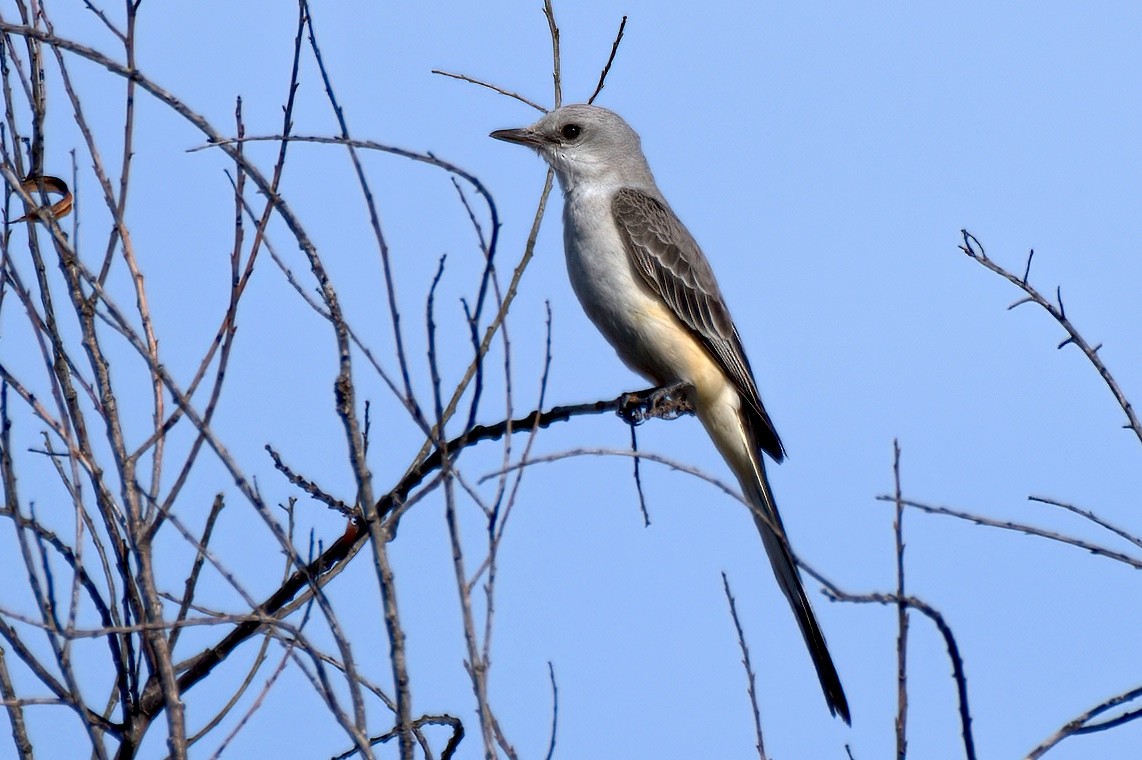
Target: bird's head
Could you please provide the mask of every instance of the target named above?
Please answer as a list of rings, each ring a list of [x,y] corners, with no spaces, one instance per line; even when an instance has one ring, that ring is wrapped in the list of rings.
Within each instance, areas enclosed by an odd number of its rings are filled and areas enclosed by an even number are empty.
[[[617,113],[598,106],[575,104],[554,110],[529,127],[498,130],[490,134],[493,138],[527,146],[539,153],[556,172],[564,192],[571,192],[585,184],[636,186],[653,185],[649,168],[643,155],[639,136]]]

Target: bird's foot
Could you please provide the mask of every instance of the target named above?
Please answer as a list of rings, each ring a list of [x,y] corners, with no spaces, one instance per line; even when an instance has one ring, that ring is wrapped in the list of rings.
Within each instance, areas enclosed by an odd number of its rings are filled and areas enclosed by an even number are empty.
[[[624,394],[620,399],[617,415],[630,425],[637,425],[651,418],[671,420],[687,414],[694,414],[694,407],[689,395],[694,387],[685,383]]]

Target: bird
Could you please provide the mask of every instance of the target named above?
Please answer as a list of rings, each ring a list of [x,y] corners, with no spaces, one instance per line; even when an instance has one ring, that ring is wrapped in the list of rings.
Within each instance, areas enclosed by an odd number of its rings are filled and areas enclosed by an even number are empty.
[[[784,448],[762,400],[741,339],[705,254],[659,190],[644,153],[638,133],[616,112],[596,105],[574,104],[553,109],[529,127],[495,130],[490,137],[531,148],[555,171],[563,196],[564,249],[570,282],[586,314],[627,366],[661,388],[683,384],[693,389],[689,395],[697,417],[737,479],[753,516],[777,581],[796,618],[818,676],[829,711],[851,725],[850,711],[841,681],[801,579],[766,473],[763,453],[779,463],[786,457]]]

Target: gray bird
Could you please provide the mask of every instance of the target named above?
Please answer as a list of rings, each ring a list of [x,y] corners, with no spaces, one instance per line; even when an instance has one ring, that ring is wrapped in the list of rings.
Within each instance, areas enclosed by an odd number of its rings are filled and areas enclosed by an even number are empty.
[[[697,415],[740,484],[749,503],[775,576],[795,615],[817,671],[830,712],[852,722],[842,685],[796,567],[765,471],[762,451],[779,463],[784,457],[783,446],[762,401],[740,338],[705,255],[659,191],[642,151],[639,135],[615,112],[591,105],[569,105],[549,113],[530,127],[494,131],[491,137],[533,148],[555,170],[564,195],[563,225],[566,261],[571,284],[585,311],[625,364],[660,387],[688,383]]]

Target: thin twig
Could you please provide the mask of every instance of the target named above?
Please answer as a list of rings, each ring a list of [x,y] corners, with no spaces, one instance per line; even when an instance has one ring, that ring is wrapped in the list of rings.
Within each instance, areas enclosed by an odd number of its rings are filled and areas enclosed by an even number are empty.
[[[1058,345],[1059,349],[1072,342],[1080,349],[1102,378],[1127,417],[1127,423],[1123,426],[1132,430],[1137,438],[1142,442],[1142,424],[1131,404],[1097,353],[1102,344],[1093,347],[1086,341],[1066,316],[1061,296],[1061,288],[1057,289],[1057,306],[1051,302],[1025,280],[1010,272],[987,257],[982,245],[973,235],[965,230],[960,230],[964,243],[959,247],[965,254],[991,271],[1006,279],[1021,290],[1035,303],[1045,310],[1067,332],[1067,337]],[[1029,273],[1030,255],[1026,272]]]
[[[966,760],[976,760],[972,722],[967,692],[967,683],[962,659],[954,634],[941,613],[924,601],[912,596],[901,598],[893,594],[853,594],[843,591],[826,579],[811,570],[806,571],[824,585],[826,596],[835,601],[858,603],[873,603],[897,606],[903,604],[907,607],[919,611],[934,623],[944,639],[953,671],[953,679],[956,687],[961,725],[961,732]]]
[[[308,26],[310,46],[323,81],[325,92],[331,108],[338,122],[341,137],[347,149],[368,214],[370,224],[380,254],[391,327],[395,343],[395,352],[404,384],[405,400],[414,416],[422,415],[412,389],[408,360],[404,345],[404,341],[388,242],[382,228],[375,198],[355,146],[351,140],[347,118],[338,100],[317,39],[312,15],[309,14]],[[359,447],[353,444],[354,467],[359,470],[363,467],[357,461],[356,451]],[[344,382],[351,382],[351,375],[344,375]],[[301,0],[302,5],[308,9],[308,0]]]
[[[624,15],[621,20],[617,33],[607,60],[601,72],[599,80],[593,93],[587,101],[588,104],[593,104],[595,100],[604,88],[606,78],[614,61],[618,48],[623,36],[628,17]]]
[[[463,81],[490,89],[500,94],[519,101],[543,113],[547,113],[547,109],[533,101],[515,92],[507,90],[496,85],[462,74],[447,72],[442,70],[432,69],[431,73]]]
[[[630,424],[631,445],[631,449],[635,454],[632,460],[633,464],[633,475],[636,487],[636,492],[638,497],[640,510],[644,520],[644,527],[649,527],[651,523],[641,477],[640,466],[640,460],[637,455],[638,451],[637,428],[636,424]]]
[[[348,505],[343,501],[327,493],[316,484],[292,470],[282,459],[279,453],[270,446],[266,444],[265,449],[270,455],[277,470],[283,473],[289,482],[302,490],[311,497],[323,503],[347,517],[354,518],[359,516],[359,511]]]
[[[241,213],[236,208],[235,229],[235,243],[231,257],[231,284],[230,301],[224,313],[219,326],[187,389],[187,394],[193,396],[217,352],[219,357],[215,370],[213,383],[203,415],[203,420],[209,423],[221,397],[222,384],[226,374],[236,334],[235,325],[238,305],[252,277],[257,258],[263,244],[271,249],[265,233],[275,207],[274,199],[284,171],[288,142],[283,140],[280,145],[270,181],[271,189],[260,217],[256,217],[249,209],[244,193],[246,174],[243,161],[235,161],[236,177],[234,181],[235,204],[242,211],[247,211],[255,224],[255,235],[241,275],[237,275],[243,226]],[[290,79],[283,111],[282,135],[288,135],[292,129],[292,117],[296,100],[302,43],[307,17],[306,8],[300,4],[293,50]],[[159,509],[161,514],[169,513],[205,442],[205,436],[198,435],[195,439],[174,484]],[[176,409],[160,431],[165,435],[181,416],[181,409]],[[151,444],[148,440],[139,448],[139,454]],[[239,115],[238,120],[239,131],[245,132]],[[238,156],[244,158],[243,150],[237,149]]]
[[[24,718],[24,711],[16,699],[16,692],[8,670],[5,650],[0,646],[0,697],[5,705],[11,728],[12,737],[17,751],[21,760],[32,760],[34,754]],[[8,384],[3,382],[0,386],[0,480],[4,487],[5,512],[14,515],[18,515],[18,500],[15,488],[16,476],[10,449],[11,443],[10,437],[11,423],[8,413]]]
[[[905,760],[907,753],[906,731],[908,707],[907,674],[907,658],[909,619],[907,605],[898,601],[897,608],[898,635],[897,640],[897,691],[898,707],[896,721],[896,751],[898,760]],[[893,441],[894,454],[893,469],[895,488],[894,500],[895,504],[894,534],[897,581],[896,596],[901,600],[905,598],[903,519],[904,510],[900,477],[900,448],[897,440]]]
[[[426,715],[416,719],[412,722],[413,730],[419,732],[425,725],[439,725],[451,727],[453,733],[441,755],[441,760],[452,760],[454,754],[465,734],[463,726],[460,720],[453,716],[446,714],[442,715]],[[386,743],[399,735],[399,731],[395,728],[384,734],[370,739],[370,744],[374,745]],[[355,755],[359,751],[358,747],[333,757],[332,760],[347,760]]]
[[[1027,500],[1034,502],[1055,506],[1079,515],[1142,549],[1142,537],[1137,536],[1113,524],[1089,510],[1084,509],[1069,503],[1046,497],[1030,495]]]
[[[1091,723],[1092,719],[1109,710],[1142,697],[1142,686],[1138,686],[1096,705],[1070,721],[1028,753],[1025,760],[1036,760],[1041,757],[1049,750],[1070,736],[1103,731],[1142,717],[1142,709],[1135,709],[1098,723]]]
[[[437,445],[441,453],[442,472],[445,495],[445,517],[452,553],[452,564],[459,597],[467,658],[465,668],[470,678],[477,705],[477,712],[480,722],[485,757],[494,757],[496,743],[487,686],[487,673],[489,661],[481,654],[477,635],[457,514],[451,459],[446,442],[438,439]],[[439,373],[434,314],[435,292],[444,271],[445,258],[441,257],[437,272],[432,282],[426,301],[426,323],[428,338],[428,357],[433,395],[435,422],[434,430],[443,432],[445,428],[441,378]]]
[[[555,17],[551,0],[544,0],[544,14],[547,21],[552,45],[552,72],[554,96],[553,100],[555,109],[561,108],[562,102],[561,56],[560,51],[560,32]]]
[[[904,505],[930,514],[945,515],[984,526],[1019,532],[1051,540],[1083,549],[1095,555],[1121,562],[1137,569],[1142,569],[1142,559],[1138,558],[1074,537],[1026,524],[996,519],[955,509],[927,504],[906,499],[901,501]],[[875,497],[880,501],[895,501],[894,497],[883,495]]]
[[[11,726],[11,731],[15,749],[20,760],[34,760],[34,753],[33,746],[27,732],[21,701],[16,698],[16,693],[7,666],[5,649],[0,645],[0,699],[4,703]]]
[[[558,721],[558,689],[552,662],[548,660],[549,676],[552,693],[552,716],[550,736],[547,753],[544,760],[552,760],[554,756]]]
[[[756,678],[752,667],[749,649],[746,642],[742,626],[736,608],[736,603],[729,586],[727,574],[723,570],[722,575],[724,592],[729,605],[732,619],[736,632],[738,641],[742,654],[742,663],[747,676],[747,688],[755,726],[756,742],[756,749],[760,760],[766,760],[760,714],[756,691]]]
[[[201,538],[199,539],[191,569],[184,584],[184,591],[170,636],[170,650],[174,651],[182,628],[177,624],[185,619],[194,601],[201,570],[205,562],[206,549],[209,544],[217,520],[225,504],[224,497],[220,493],[216,495],[206,519]]]

